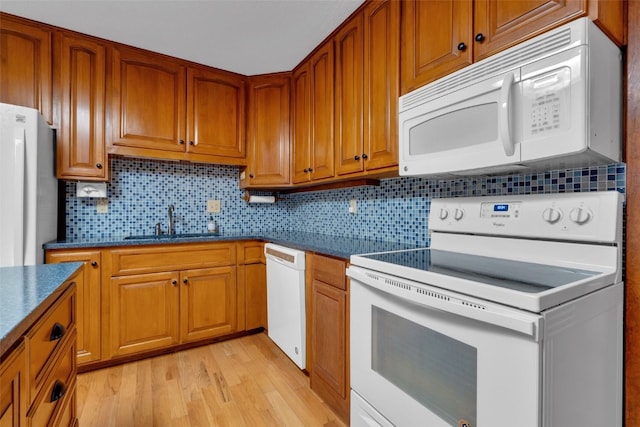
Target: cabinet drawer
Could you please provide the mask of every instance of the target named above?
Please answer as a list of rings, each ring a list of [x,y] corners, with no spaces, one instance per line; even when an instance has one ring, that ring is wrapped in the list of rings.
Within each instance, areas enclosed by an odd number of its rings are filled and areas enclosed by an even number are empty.
[[[264,255],[264,244],[261,242],[246,242],[238,245],[238,264],[250,264],[263,263],[265,262]]]
[[[131,249],[119,249],[111,251],[112,276],[117,276],[166,271],[171,271],[207,267],[234,265],[236,260],[235,244],[193,244],[191,245],[180,245],[145,247],[135,247]]]
[[[72,394],[75,392],[75,380],[74,376],[76,363],[75,328],[70,338],[66,342],[65,347],[58,357],[53,363],[52,369],[43,384],[27,416],[27,424],[34,427],[51,425],[56,413],[63,409],[63,405],[68,399],[63,398],[69,393]]]
[[[312,275],[313,279],[336,287],[343,290],[346,290],[346,261],[319,255],[314,255],[312,263],[313,263]]]
[[[45,317],[39,321],[37,325],[27,334],[29,346],[29,381],[31,393],[30,395],[32,400],[36,390],[42,382],[46,373],[48,367],[47,362],[60,346],[69,340],[67,336],[72,330],[75,335],[75,297],[76,299],[75,287],[71,287],[54,305]]]

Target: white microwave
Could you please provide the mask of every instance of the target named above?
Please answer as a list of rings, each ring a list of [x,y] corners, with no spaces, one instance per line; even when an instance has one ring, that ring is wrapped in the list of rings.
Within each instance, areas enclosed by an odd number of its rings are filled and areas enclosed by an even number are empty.
[[[619,162],[621,158],[622,110],[622,57],[619,48],[587,18],[581,18],[424,86],[400,97],[399,130],[400,152],[400,175],[410,176],[449,175],[478,175],[518,171],[522,169],[544,170],[579,167]]]

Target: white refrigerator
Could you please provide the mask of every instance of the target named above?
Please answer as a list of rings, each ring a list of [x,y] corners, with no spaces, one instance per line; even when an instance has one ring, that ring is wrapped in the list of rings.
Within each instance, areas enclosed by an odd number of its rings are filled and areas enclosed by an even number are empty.
[[[55,240],[57,236],[57,224],[58,184],[55,174],[55,147],[54,132],[36,109],[0,103],[0,267],[40,264],[44,262],[44,252],[41,246],[48,241]]]

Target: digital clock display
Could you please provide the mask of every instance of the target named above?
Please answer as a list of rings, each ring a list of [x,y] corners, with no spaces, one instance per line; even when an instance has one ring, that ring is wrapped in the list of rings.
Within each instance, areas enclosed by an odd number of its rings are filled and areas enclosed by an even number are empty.
[[[493,208],[493,211],[496,212],[508,212],[509,208],[509,205],[507,204],[495,204]]]

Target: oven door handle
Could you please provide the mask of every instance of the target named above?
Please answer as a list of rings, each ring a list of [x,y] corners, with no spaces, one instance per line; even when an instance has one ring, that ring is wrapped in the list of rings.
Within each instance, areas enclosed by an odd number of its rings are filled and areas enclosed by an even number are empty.
[[[356,281],[364,285],[401,299],[406,302],[449,313],[473,320],[482,322],[518,332],[531,337],[537,342],[541,339],[542,317],[533,313],[526,312],[501,306],[434,287],[370,271],[358,267],[350,266],[347,270],[347,275]]]

